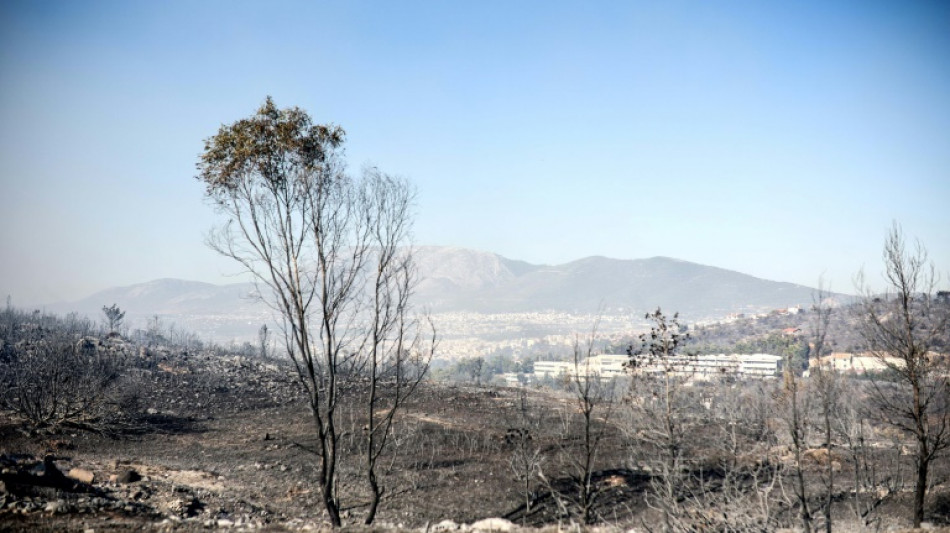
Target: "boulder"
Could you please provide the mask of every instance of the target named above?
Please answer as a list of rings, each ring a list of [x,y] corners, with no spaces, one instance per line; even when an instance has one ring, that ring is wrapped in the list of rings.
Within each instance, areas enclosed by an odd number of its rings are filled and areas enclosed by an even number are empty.
[[[477,531],[489,531],[508,532],[514,530],[516,527],[514,523],[505,519],[496,517],[494,518],[488,518],[480,520],[471,524],[471,529]]]
[[[66,511],[66,502],[63,500],[57,500],[48,502],[44,510],[51,513],[60,513]]]
[[[133,469],[127,469],[119,472],[116,478],[116,482],[125,484],[136,482],[142,479],[141,475]]]
[[[37,479],[37,484],[49,487],[70,488],[73,484],[58,468],[55,463],[53,455],[46,455],[42,461],[33,466],[31,472]]]
[[[67,474],[68,477],[86,484],[92,484],[95,478],[95,474],[91,471],[86,469],[78,468],[72,468]]]

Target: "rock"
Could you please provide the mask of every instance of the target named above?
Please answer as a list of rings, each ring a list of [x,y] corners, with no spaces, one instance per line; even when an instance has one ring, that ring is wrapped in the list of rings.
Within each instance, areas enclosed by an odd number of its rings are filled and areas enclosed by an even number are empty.
[[[169,510],[179,515],[179,516],[188,518],[196,516],[204,510],[205,505],[196,498],[192,497],[190,498],[174,500],[168,504]]]
[[[68,477],[87,484],[92,484],[95,478],[95,474],[91,471],[86,469],[78,468],[72,468],[67,475]]]
[[[435,532],[444,531],[454,531],[459,529],[459,525],[455,522],[451,520],[446,519],[433,526],[430,530]]]
[[[142,476],[138,472],[133,469],[126,469],[119,473],[116,477],[116,481],[123,484],[136,482],[141,480]]]
[[[45,511],[52,513],[60,513],[65,511],[66,506],[66,502],[63,500],[56,500],[48,503],[45,508]]]
[[[471,529],[478,531],[491,531],[508,532],[513,530],[516,526],[510,521],[500,518],[486,518],[471,524]]]
[[[62,473],[55,464],[53,456],[49,455],[46,455],[41,463],[37,463],[32,469],[32,473],[38,476],[42,476],[49,479],[58,479],[63,477]]]

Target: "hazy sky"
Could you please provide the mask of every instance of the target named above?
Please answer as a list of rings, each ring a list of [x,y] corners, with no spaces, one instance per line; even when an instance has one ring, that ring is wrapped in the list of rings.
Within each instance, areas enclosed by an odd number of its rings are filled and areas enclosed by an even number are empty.
[[[418,244],[452,245],[486,250],[535,263],[559,263],[595,254],[624,259],[666,256],[732,269],[765,278],[814,285],[822,272],[840,292],[852,290],[851,276],[863,266],[872,280],[879,279],[881,242],[894,219],[926,245],[945,278],[950,266],[950,5],[943,2],[491,2],[238,2],[184,1],[50,2],[0,1],[0,292],[22,305],[80,298],[100,289],[166,277],[225,282],[237,268],[204,246],[204,235],[217,219],[193,175],[203,141],[224,124],[252,114],[269,94],[279,107],[302,106],[318,121],[341,124],[348,132],[348,161],[354,172],[367,162],[411,179],[420,191],[415,233]]]

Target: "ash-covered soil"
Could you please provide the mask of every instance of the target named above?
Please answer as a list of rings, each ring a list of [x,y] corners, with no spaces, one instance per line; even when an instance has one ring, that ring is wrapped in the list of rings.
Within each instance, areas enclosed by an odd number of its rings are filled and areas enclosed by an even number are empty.
[[[309,450],[314,442],[310,412],[297,387],[295,370],[286,362],[200,352],[155,348],[138,350],[129,371],[137,410],[107,432],[62,429],[54,433],[28,433],[18,421],[0,414],[0,531],[68,531],[150,529],[188,530],[212,527],[279,530],[298,530],[328,526],[315,479],[318,460]],[[529,517],[518,511],[523,497],[510,463],[516,390],[426,384],[403,410],[395,425],[389,454],[380,474],[386,491],[376,522],[405,527],[422,527],[448,520],[465,523],[502,515],[527,524],[557,521],[554,504],[544,505],[541,492],[531,496],[539,502]],[[362,480],[353,460],[341,466],[339,481],[344,520],[357,524],[367,509]],[[362,425],[356,406],[342,406],[342,453],[356,452]],[[554,406],[548,415],[556,415],[565,400],[535,392],[536,399]],[[605,474],[603,483],[623,484],[623,473]]]
[[[92,531],[233,529],[279,531],[326,529],[328,525],[315,479],[319,460],[310,452],[314,439],[309,409],[298,391],[294,369],[286,362],[215,353],[154,348],[137,350],[128,377],[135,408],[105,433],[65,429],[52,433],[30,433],[17,421],[0,414],[0,531]],[[391,445],[380,472],[385,493],[374,530],[401,528],[448,530],[491,517],[510,520],[492,522],[488,529],[505,529],[512,523],[534,527],[576,523],[561,507],[562,495],[576,492],[577,484],[570,479],[571,459],[582,449],[575,430],[564,425],[576,412],[576,404],[565,394],[531,389],[523,402],[519,389],[468,387],[429,383],[420,389],[396,420]],[[628,436],[610,425],[598,449],[592,483],[597,495],[593,513],[599,523],[627,529],[658,523],[659,517],[646,500],[651,477],[632,466]],[[341,451],[347,458],[338,474],[344,522],[359,525],[368,503],[357,457],[363,426],[359,404],[340,406]],[[903,523],[910,495],[902,492],[877,510],[883,527]],[[516,471],[519,446],[526,443],[541,458],[533,471],[527,492]],[[939,516],[950,516],[950,497],[944,495],[930,506]],[[837,514],[847,520],[846,495],[843,491]],[[946,493],[943,467],[934,494]],[[793,524],[793,508],[779,511]],[[538,480],[538,471],[545,473],[547,483]]]
[[[129,370],[129,394],[136,396],[137,410],[103,433],[68,429],[49,434],[28,434],[16,420],[0,417],[0,530],[45,530],[130,529],[158,523],[170,527],[185,525],[238,525],[261,526],[295,518],[306,521],[311,515],[303,505],[284,505],[295,491],[300,492],[312,461],[286,441],[275,440],[277,434],[292,432],[307,415],[300,402],[292,368],[280,362],[251,360],[245,357],[160,349],[143,349]]]

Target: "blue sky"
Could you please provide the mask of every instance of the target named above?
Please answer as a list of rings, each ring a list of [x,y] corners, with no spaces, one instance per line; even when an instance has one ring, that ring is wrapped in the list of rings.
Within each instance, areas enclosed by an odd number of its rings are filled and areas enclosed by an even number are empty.
[[[852,275],[862,268],[877,282],[883,238],[894,219],[923,242],[946,279],[950,266],[950,6],[939,2],[183,2],[7,2],[0,3],[0,294],[23,304],[75,299],[102,288],[170,277],[228,283],[236,267],[204,246],[204,235],[218,220],[193,175],[202,144],[220,126],[251,114],[269,94],[280,107],[300,106],[321,122],[336,122],[348,131],[348,164],[355,171],[367,162],[411,179],[419,189],[416,243],[470,247],[536,263],[558,263],[593,255],[633,259],[663,255],[736,270],[765,278],[814,285],[823,273],[837,291],[852,291]]]

